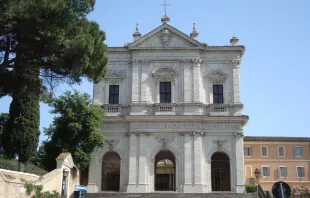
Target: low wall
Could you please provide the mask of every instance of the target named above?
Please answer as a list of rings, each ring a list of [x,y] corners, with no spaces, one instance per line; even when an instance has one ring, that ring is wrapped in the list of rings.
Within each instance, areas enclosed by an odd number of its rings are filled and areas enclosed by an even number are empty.
[[[61,193],[62,177],[62,169],[58,168],[40,177],[40,176],[32,174],[14,171],[2,169],[0,169],[0,198],[29,198],[31,197],[26,195],[26,191],[25,184],[30,183],[37,185],[43,185],[43,191],[56,191],[60,194]],[[68,191],[69,196],[73,195],[74,189],[75,189],[75,185],[79,184],[79,170],[74,168],[71,172],[69,180]]]
[[[170,198],[257,198],[256,194],[248,193],[241,193],[241,194],[225,192],[223,193],[168,193],[161,192],[157,193],[88,193],[86,197],[89,198],[130,198],[161,198],[165,197]]]

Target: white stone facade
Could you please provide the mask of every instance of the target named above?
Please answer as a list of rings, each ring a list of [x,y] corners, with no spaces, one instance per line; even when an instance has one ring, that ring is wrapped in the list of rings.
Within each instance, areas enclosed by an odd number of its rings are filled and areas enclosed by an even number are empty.
[[[175,157],[175,191],[187,193],[208,193],[212,191],[211,165],[211,156],[216,152],[223,152],[229,157],[230,171],[230,191],[240,193],[244,192],[243,128],[249,117],[242,115],[243,106],[240,97],[240,64],[245,48],[236,44],[235,39],[231,46],[208,46],[174,28],[167,23],[163,24],[144,36],[140,37],[138,26],[135,35],[135,41],[124,47],[114,47],[108,48],[109,61],[108,66],[108,76],[101,82],[94,85],[94,105],[104,105],[106,117],[101,130],[104,135],[107,144],[93,153],[89,169],[89,177],[88,192],[94,193],[102,191],[102,162],[104,154],[111,151],[117,152],[120,157],[120,184],[119,191],[124,192],[155,192],[155,156],[159,151],[168,150],[172,152]],[[171,82],[171,103],[160,103],[159,82]],[[214,104],[213,97],[213,85],[222,84],[224,104]],[[119,85],[119,104],[109,104],[109,85]]]

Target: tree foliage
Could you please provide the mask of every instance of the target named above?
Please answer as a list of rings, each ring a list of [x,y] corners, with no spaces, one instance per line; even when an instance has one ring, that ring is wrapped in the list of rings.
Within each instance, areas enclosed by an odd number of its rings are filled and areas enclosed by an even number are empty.
[[[40,94],[45,93],[47,88],[52,88],[61,82],[75,83],[80,82],[83,77],[87,77],[90,80],[97,82],[103,78],[106,72],[106,65],[107,61],[105,39],[105,33],[99,29],[99,25],[94,22],[88,21],[86,17],[94,8],[95,0],[29,0],[25,1],[15,0],[1,0],[0,5],[2,9],[0,19],[0,97],[8,94],[12,96],[12,102],[10,106],[10,115],[4,133],[5,143],[4,147],[7,154],[12,156],[18,155],[20,162],[26,162],[32,157],[37,146],[39,134],[39,102]]]
[[[55,114],[54,120],[50,126],[45,129],[45,134],[50,138],[44,143],[45,155],[43,164],[47,170],[55,169],[55,158],[62,152],[70,152],[77,167],[83,169],[88,165],[91,154],[96,147],[103,145],[103,136],[99,128],[103,121],[103,111],[101,107],[92,105],[91,97],[87,93],[82,94],[76,91],[72,92],[68,91],[58,98],[51,104],[52,108],[51,113]]]
[[[6,124],[9,117],[9,114],[5,113],[1,113],[0,116],[0,153],[3,153],[3,138],[4,128]]]
[[[3,94],[10,94],[19,85],[15,80],[19,75],[23,75],[24,85],[28,85],[28,82],[39,77],[44,80],[44,83],[50,85],[65,80],[68,82],[80,82],[82,77],[86,77],[97,82],[103,77],[106,72],[105,68],[107,61],[105,39],[105,33],[99,29],[99,24],[87,20],[86,15],[92,11],[94,6],[95,0],[29,0],[25,1],[15,0],[2,0],[3,9],[1,14],[0,37],[0,84]],[[17,68],[28,72],[16,73]],[[39,67],[39,74],[37,74]]]

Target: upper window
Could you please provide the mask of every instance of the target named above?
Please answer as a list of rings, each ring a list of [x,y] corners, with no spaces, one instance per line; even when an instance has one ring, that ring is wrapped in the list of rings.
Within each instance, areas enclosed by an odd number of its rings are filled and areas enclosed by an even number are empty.
[[[279,167],[278,170],[278,175],[280,178],[283,177],[287,177],[287,167]]]
[[[244,149],[244,156],[251,156],[252,154],[252,150],[250,146],[245,146]]]
[[[295,157],[302,157],[303,155],[303,147],[299,146],[295,146],[294,151]]]
[[[160,82],[160,103],[171,103],[171,82]]]
[[[299,166],[298,168],[297,166],[297,178],[303,178],[305,175],[304,167]]]
[[[265,166],[263,167],[262,168],[262,176],[270,176],[270,167]]]
[[[223,92],[223,85],[213,85],[213,103],[216,104],[222,104],[224,103]]]
[[[268,155],[268,151],[267,146],[262,146],[261,149],[261,156],[267,157]]]
[[[278,156],[280,157],[284,157],[285,155],[284,150],[284,146],[279,146],[278,149]]]
[[[119,104],[119,85],[110,85],[109,88],[109,104]]]

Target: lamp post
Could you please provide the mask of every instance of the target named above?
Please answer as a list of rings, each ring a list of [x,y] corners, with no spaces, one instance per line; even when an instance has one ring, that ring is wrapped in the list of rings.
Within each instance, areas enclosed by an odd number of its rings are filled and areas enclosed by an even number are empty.
[[[66,198],[67,194],[66,187],[67,189],[66,182],[66,178],[68,177],[69,173],[70,172],[66,169],[63,169],[63,173],[62,186],[61,196],[62,198]]]
[[[256,180],[257,190],[257,198],[258,196],[258,187],[259,181],[258,180],[260,176],[260,172],[261,173],[259,169],[257,167],[254,172]]]

